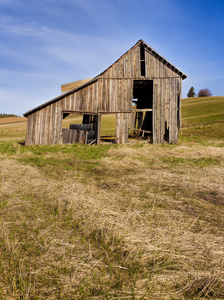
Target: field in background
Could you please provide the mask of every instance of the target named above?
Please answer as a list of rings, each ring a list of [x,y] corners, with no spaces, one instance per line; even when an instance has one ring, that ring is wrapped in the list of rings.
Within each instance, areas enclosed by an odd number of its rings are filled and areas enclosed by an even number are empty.
[[[188,98],[182,100],[182,110],[183,126],[182,133],[180,137],[180,141],[192,141],[203,142],[207,143],[211,140],[218,140],[223,143],[224,139],[224,97],[203,97],[199,98],[195,97],[196,98]]]
[[[22,122],[26,122],[26,118],[24,117],[3,117],[5,118],[0,118],[0,124],[6,124],[15,123]]]
[[[224,97],[203,97],[199,98],[195,97],[196,98],[190,98],[182,99],[182,113],[183,127],[180,132],[179,142],[198,142],[207,144],[215,140],[218,141],[218,144],[223,145],[224,137]],[[8,139],[15,140],[24,140],[26,129],[26,123],[25,125],[26,118],[18,117],[12,117],[8,118],[4,118],[0,119],[0,140]],[[108,114],[106,115],[102,115],[102,121],[101,136],[115,136],[115,124],[116,118],[115,114]],[[69,128],[70,124],[82,124],[82,115],[71,115],[63,120],[63,128]],[[21,121],[25,123],[20,124],[16,124]]]
[[[26,118],[18,117],[11,117],[9,118],[1,118],[0,121],[0,141],[3,140],[12,140],[23,141],[25,140],[26,128]]]
[[[131,141],[129,145],[108,145],[90,146],[86,145],[24,146],[17,141],[24,141],[26,123],[5,124],[0,126],[0,192],[0,299],[7,299],[224,299],[224,159],[223,142],[224,97],[213,97],[183,100],[183,130],[177,145],[154,145],[143,142]],[[113,119],[109,116],[104,123],[104,131],[109,133]],[[65,124],[76,123],[77,119],[70,118]]]
[[[101,121],[101,136],[110,136],[115,137],[116,115],[117,114],[102,114]],[[63,120],[63,128],[69,128],[69,125],[72,124],[81,124],[82,122],[82,116],[78,115],[71,115],[69,116]]]

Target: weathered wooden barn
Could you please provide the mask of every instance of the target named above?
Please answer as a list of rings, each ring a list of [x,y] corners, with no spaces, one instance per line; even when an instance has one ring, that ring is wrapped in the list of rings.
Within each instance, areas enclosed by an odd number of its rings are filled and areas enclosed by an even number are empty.
[[[178,139],[178,134],[181,122],[181,98],[182,82],[187,76],[164,58],[142,40],[139,40],[134,46],[103,72],[94,78],[69,84],[62,85],[62,91],[68,91],[58,97],[25,113],[24,116],[28,118],[25,145],[72,143],[76,140],[81,141],[88,140],[84,137],[79,135],[78,139],[73,137],[78,134],[74,129],[66,130],[62,128],[62,124],[63,118],[73,113],[78,113],[83,115],[83,123],[93,124],[91,129],[95,132],[96,143],[100,143],[101,114],[112,113],[116,114],[116,143],[126,143],[128,139],[128,132],[133,131],[150,137],[153,143],[162,143],[165,139],[170,143],[176,143]]]

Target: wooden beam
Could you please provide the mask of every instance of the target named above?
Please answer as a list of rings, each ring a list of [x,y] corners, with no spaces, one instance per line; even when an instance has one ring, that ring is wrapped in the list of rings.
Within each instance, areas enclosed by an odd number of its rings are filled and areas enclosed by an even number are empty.
[[[111,114],[115,113],[113,114],[122,113],[132,113],[132,110],[126,111],[100,111],[96,112],[90,111],[74,110],[62,110],[63,113],[73,113],[86,114],[97,115],[98,113],[103,114]],[[147,110],[145,111],[149,111],[151,110]]]
[[[138,131],[148,133],[153,133],[150,131],[148,131],[140,129],[133,129],[133,131]]]
[[[98,114],[97,117],[97,131],[96,138],[97,142],[96,143],[97,145],[100,144],[100,138],[101,124],[101,114]]]
[[[136,112],[149,112],[154,110],[152,109],[134,109],[131,111]]]

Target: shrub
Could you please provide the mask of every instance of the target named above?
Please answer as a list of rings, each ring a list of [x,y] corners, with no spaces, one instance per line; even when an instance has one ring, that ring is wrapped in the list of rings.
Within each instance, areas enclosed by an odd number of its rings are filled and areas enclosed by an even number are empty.
[[[208,89],[201,89],[198,93],[198,97],[205,97],[212,96],[212,94],[210,90]]]

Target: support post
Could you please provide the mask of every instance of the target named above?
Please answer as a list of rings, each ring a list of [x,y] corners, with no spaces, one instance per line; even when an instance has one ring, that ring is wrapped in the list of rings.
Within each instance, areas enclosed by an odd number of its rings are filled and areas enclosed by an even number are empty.
[[[99,112],[97,115],[97,124],[96,128],[97,126],[96,139],[96,143],[97,145],[100,144],[100,139],[101,125],[101,115]]]
[[[116,143],[119,144],[127,143],[128,141],[128,117],[127,113],[117,113],[116,122]]]

